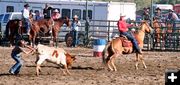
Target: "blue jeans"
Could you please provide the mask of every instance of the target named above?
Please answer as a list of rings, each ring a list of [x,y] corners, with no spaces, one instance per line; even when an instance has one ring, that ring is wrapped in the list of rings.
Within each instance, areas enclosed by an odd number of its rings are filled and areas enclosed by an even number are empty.
[[[78,43],[78,31],[74,30],[72,30],[73,40],[72,46],[75,47]]]
[[[138,45],[137,41],[132,35],[127,32],[120,32],[120,34],[125,35],[128,39],[129,40],[133,43],[133,48],[137,51],[141,50],[140,49]]]
[[[18,74],[19,73],[21,68],[23,64],[23,60],[22,62],[20,54],[16,54],[15,56],[15,54],[11,54],[12,58],[16,61],[15,65],[14,65],[10,68],[9,72],[13,74]]]
[[[28,33],[30,29],[30,23],[29,19],[24,18],[24,22],[26,33]]]

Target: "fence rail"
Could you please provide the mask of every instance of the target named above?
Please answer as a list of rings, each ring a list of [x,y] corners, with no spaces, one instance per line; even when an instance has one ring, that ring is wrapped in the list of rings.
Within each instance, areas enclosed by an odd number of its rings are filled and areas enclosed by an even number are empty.
[[[165,51],[180,51],[180,30],[179,32],[180,28],[180,22],[174,22],[176,23],[176,27],[173,27],[172,30],[177,30],[175,31],[170,33],[166,32],[168,28],[169,27],[161,27],[161,29],[165,29],[165,32],[158,33],[154,32],[153,34],[146,34],[144,41],[145,45],[144,43],[144,50],[148,50]],[[110,21],[104,20],[92,20],[91,22],[90,20],[89,36],[91,36],[92,41],[93,40],[97,38],[103,38],[107,40],[107,41],[111,41],[114,37],[119,35],[119,32],[117,26],[117,21],[112,21],[108,20]],[[84,25],[83,23],[80,29],[83,29],[85,27],[85,23]],[[161,35],[159,37],[159,41],[156,41],[157,35]],[[138,25],[141,22],[135,22],[134,24]],[[134,27],[132,28],[136,28],[138,27]],[[155,27],[151,27],[154,28],[155,30]],[[84,29],[83,31],[85,31]]]
[[[166,32],[168,28],[169,27],[161,27],[161,30],[165,29],[165,32],[158,33],[154,32],[153,34],[146,34],[144,41],[144,50],[148,50],[165,51],[180,51],[180,22],[174,22],[176,23],[176,27],[173,27],[172,29],[177,31],[171,32]],[[102,38],[108,40],[106,41],[110,41],[115,37],[119,36],[119,32],[117,26],[117,21],[107,20],[93,20],[89,21],[89,23],[90,26],[88,30],[88,39],[90,40],[89,44],[90,42],[92,45],[93,40],[98,38]],[[60,41],[64,41],[66,34],[70,32],[70,29],[67,29],[64,25],[62,28],[61,26],[61,31],[59,33],[59,37],[58,37]],[[79,33],[85,36],[86,31],[85,28],[85,21],[81,21],[81,25],[82,24],[79,28]],[[133,22],[138,26],[141,23],[139,22]],[[157,35],[159,35],[159,41],[155,40],[157,39]],[[136,26],[132,28],[138,28]],[[160,23],[164,23],[166,22],[162,22]],[[155,27],[151,27],[154,28],[155,30]],[[85,38],[84,39],[85,41]]]

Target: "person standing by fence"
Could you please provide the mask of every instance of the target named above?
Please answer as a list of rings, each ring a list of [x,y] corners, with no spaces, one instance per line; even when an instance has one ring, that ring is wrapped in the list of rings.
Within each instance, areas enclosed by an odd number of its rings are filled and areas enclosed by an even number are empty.
[[[72,46],[75,47],[76,47],[77,44],[78,46],[78,40],[79,42],[78,37],[78,32],[79,26],[81,26],[80,20],[79,22],[78,20],[78,16],[76,14],[73,18],[72,24],[71,25],[72,29],[73,41]]]

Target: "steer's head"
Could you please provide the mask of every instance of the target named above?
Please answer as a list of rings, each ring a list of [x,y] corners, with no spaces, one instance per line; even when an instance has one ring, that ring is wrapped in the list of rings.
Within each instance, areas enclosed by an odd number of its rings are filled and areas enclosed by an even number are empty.
[[[68,53],[64,54],[66,55],[66,60],[68,68],[70,68],[72,65],[73,61],[77,60],[76,59],[75,56],[73,56]]]

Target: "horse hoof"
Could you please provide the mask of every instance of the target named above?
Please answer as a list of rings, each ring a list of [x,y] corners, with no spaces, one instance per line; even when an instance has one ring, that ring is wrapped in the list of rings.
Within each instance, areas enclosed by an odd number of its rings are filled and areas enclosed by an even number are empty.
[[[113,69],[108,69],[108,71],[113,71]]]

